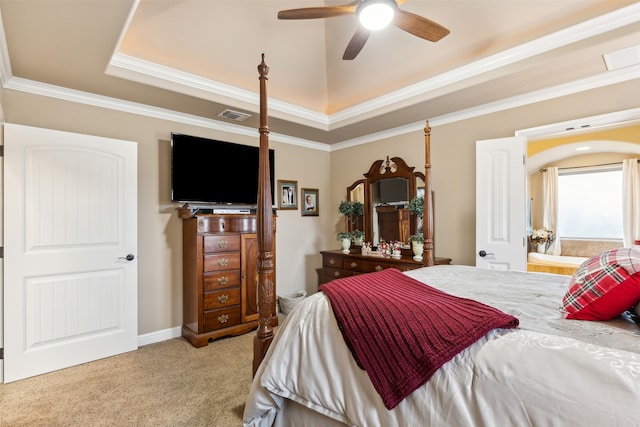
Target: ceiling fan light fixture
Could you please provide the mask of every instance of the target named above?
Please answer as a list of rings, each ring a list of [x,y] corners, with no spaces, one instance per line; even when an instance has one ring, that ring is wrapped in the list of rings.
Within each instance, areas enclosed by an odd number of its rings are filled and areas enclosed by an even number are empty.
[[[356,12],[361,25],[367,29],[373,31],[382,29],[388,26],[394,18],[395,12],[397,6],[394,0],[365,0],[358,8]]]

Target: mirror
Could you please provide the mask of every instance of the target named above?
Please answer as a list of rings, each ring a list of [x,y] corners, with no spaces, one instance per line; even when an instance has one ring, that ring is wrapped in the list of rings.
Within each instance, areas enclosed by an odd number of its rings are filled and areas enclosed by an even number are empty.
[[[351,201],[361,201],[364,206],[364,212],[361,218],[356,219],[351,227],[350,232],[356,229],[365,231],[365,241],[370,242],[375,246],[382,239],[386,241],[400,241],[407,245],[409,236],[416,233],[421,225],[421,221],[417,216],[409,214],[408,204],[420,191],[424,194],[425,183],[424,174],[420,172],[414,172],[414,167],[409,167],[402,158],[396,157],[391,158],[387,157],[386,160],[378,160],[373,163],[368,172],[364,174],[365,178],[357,181],[347,188],[347,199]]]

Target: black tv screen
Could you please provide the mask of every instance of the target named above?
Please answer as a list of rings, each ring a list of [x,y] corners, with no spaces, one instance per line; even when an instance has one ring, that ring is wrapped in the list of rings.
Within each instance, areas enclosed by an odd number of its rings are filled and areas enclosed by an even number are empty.
[[[250,146],[176,133],[171,133],[171,200],[175,202],[187,203],[194,205],[199,203],[238,206],[253,206],[257,205],[258,183],[259,147]],[[269,149],[269,157],[272,202],[274,199],[274,149]]]
[[[398,178],[391,178],[379,180],[379,192],[380,202],[385,203],[408,202],[408,183],[406,178]]]

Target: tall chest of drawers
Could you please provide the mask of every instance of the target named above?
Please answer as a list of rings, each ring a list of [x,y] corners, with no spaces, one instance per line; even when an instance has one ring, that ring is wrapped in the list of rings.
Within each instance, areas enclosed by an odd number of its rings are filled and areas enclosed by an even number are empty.
[[[243,334],[255,328],[258,323],[256,271],[258,250],[256,233],[257,221],[255,215],[203,214],[205,215],[183,216],[183,337],[196,347],[206,346],[209,341],[223,336]],[[275,267],[275,218],[274,221],[273,253]],[[277,325],[274,300],[273,313],[273,326]]]

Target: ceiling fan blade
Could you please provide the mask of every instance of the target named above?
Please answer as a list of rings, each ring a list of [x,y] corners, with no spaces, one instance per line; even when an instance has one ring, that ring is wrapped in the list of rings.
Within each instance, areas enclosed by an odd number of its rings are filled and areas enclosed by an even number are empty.
[[[361,0],[357,0],[344,6],[322,7],[314,7],[304,8],[285,10],[278,12],[278,19],[311,19],[328,18],[355,14],[357,7],[360,4]]]
[[[396,12],[393,23],[399,28],[416,36],[433,42],[437,42],[451,32],[448,29],[433,21],[418,15],[398,9]]]
[[[354,35],[350,41],[345,51],[342,60],[353,60],[357,56],[364,46],[370,35],[370,31],[363,27],[359,26]]]

